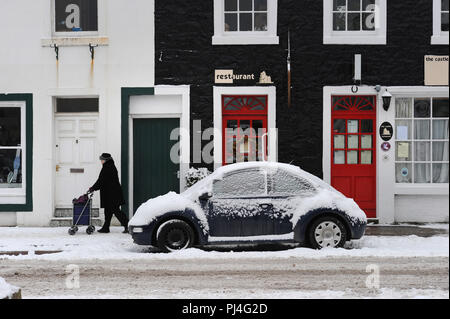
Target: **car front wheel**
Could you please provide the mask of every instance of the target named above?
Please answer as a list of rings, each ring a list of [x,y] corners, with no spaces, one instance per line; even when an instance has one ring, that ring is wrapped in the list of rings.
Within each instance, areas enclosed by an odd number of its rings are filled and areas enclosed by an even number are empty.
[[[179,250],[186,249],[190,247],[194,244],[194,233],[191,227],[185,222],[177,219],[173,219],[162,223],[158,229],[156,238],[158,247],[165,252],[169,252]]]
[[[343,247],[346,241],[347,236],[347,232],[345,227],[340,220],[334,217],[330,216],[324,216],[314,221],[309,229],[309,242],[312,248],[319,249],[326,247],[333,247],[331,248]]]

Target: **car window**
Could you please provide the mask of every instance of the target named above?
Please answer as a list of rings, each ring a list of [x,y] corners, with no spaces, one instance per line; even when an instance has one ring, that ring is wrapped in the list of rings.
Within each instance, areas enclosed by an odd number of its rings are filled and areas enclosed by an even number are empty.
[[[303,195],[309,195],[315,193],[316,189],[311,183],[302,177],[293,175],[282,169],[277,169],[276,171],[272,172],[268,175],[269,185],[269,195],[274,196],[280,196]]]
[[[222,179],[213,182],[213,192],[214,196],[219,198],[236,197],[262,196],[266,195],[266,180],[265,173],[258,169],[253,169],[251,170],[244,170],[233,172],[227,175]]]

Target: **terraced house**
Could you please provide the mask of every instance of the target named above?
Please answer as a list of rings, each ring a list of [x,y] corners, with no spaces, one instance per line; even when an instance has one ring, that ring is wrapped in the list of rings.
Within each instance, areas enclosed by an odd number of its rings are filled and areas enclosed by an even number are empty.
[[[226,164],[254,159],[292,163],[320,177],[357,202],[370,218],[383,223],[406,222],[448,222],[449,210],[449,144],[448,61],[449,0],[179,0],[22,0],[0,3],[0,225],[63,225],[69,216],[72,198],[87,190],[99,172],[98,154],[109,151],[117,162],[127,201],[125,211],[131,215],[142,202],[151,197],[185,188],[185,175],[190,166],[213,169]],[[170,154],[175,144],[180,148],[175,162]],[[213,157],[204,156],[205,148]]]

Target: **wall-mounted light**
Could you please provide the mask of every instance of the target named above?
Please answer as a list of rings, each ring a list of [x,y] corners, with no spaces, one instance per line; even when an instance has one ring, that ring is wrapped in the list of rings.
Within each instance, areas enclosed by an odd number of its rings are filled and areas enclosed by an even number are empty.
[[[384,94],[382,95],[383,105],[383,109],[386,111],[388,111],[391,103],[392,95],[386,90]]]

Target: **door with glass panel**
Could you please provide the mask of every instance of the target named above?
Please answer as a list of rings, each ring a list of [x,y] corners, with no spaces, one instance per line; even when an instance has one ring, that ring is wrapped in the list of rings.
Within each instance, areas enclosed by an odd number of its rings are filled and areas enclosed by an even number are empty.
[[[353,198],[360,207],[366,214],[368,218],[376,218],[376,149],[375,145],[376,139],[376,96],[332,96],[331,148],[331,185],[349,198]]]
[[[230,164],[239,162],[260,161],[264,159],[263,154],[267,155],[267,110],[268,96],[238,96],[224,95],[222,98],[222,108],[223,120],[222,124],[223,132],[223,164]]]

